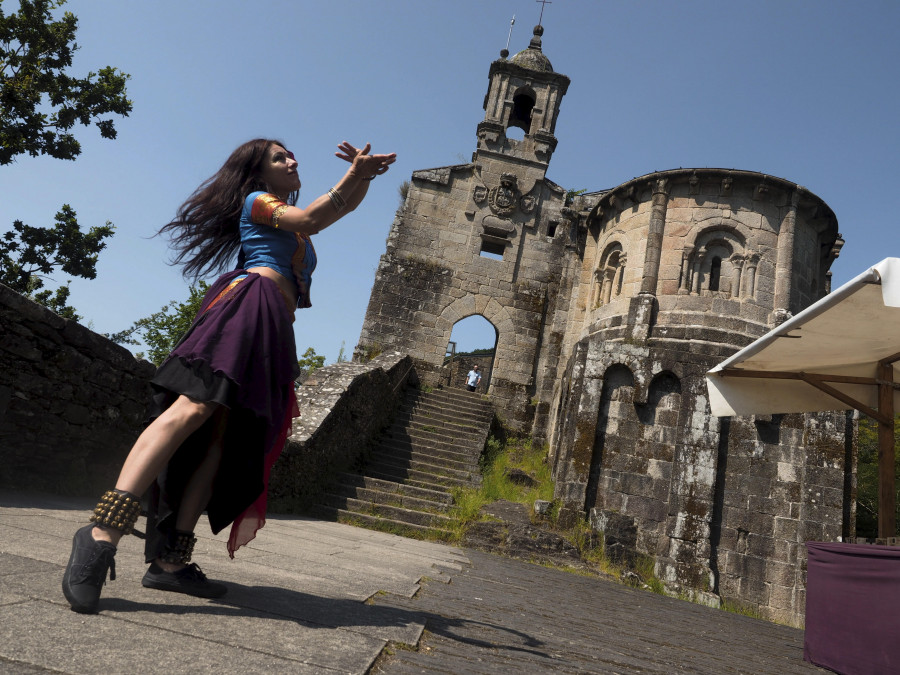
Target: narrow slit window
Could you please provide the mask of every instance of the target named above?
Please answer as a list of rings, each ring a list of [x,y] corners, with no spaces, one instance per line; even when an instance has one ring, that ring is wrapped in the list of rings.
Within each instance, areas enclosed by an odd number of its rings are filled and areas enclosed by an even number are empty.
[[[721,269],[722,265],[722,259],[719,257],[715,257],[711,260],[709,283],[709,291],[718,291],[720,286]]]

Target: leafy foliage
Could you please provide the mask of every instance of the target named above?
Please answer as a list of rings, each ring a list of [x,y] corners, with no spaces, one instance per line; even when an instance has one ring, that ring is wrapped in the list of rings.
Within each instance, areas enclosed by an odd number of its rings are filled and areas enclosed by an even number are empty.
[[[566,192],[564,200],[564,204],[567,206],[573,202],[575,198],[587,192],[587,189],[571,189]]]
[[[857,496],[856,537],[877,538],[879,460],[878,455],[878,423],[867,416],[860,416],[859,425],[857,472]],[[894,426],[895,468],[895,483],[897,510],[897,522],[900,522],[900,470],[900,415],[897,415]]]
[[[55,217],[55,225],[51,228],[32,227],[17,219],[13,224],[13,229],[4,233],[0,239],[0,281],[14,290],[33,299],[64,317],[75,320],[80,319],[73,308],[67,305],[69,293],[68,284],[54,291],[43,289],[44,281],[57,267],[69,275],[90,279],[95,279],[99,252],[107,246],[104,240],[113,235],[114,227],[109,221],[103,226],[93,227],[86,233],[82,232],[77,221],[77,213],[68,205],[64,205]]]
[[[71,160],[81,153],[81,145],[70,131],[76,123],[87,126],[94,122],[103,138],[116,139],[115,123],[108,115],[128,116],[133,104],[127,99],[125,85],[130,76],[112,67],[107,66],[80,78],[68,74],[76,49],[75,37],[78,19],[70,12],[65,12],[61,19],[53,20],[52,11],[64,4],[65,0],[21,0],[18,12],[6,15],[0,10],[0,165],[10,164],[17,156],[26,153],[35,156],[46,154],[54,158]]]
[[[107,336],[116,343],[137,345],[142,341],[150,348],[146,358],[159,366],[190,327],[200,308],[204,296],[209,287],[206,282],[200,281],[197,285],[190,287],[188,299],[182,302],[172,301],[157,312],[135,322],[132,327],[121,332]],[[144,357],[144,353],[139,353],[138,357]]]
[[[311,347],[306,350],[298,361],[298,365],[301,371],[301,379],[305,379],[311,375],[315,370],[324,366],[326,358],[325,356],[316,354],[315,349]]]
[[[78,19],[67,11],[59,21],[51,16],[66,0],[20,0],[18,12],[6,16],[0,6],[0,165],[10,164],[21,154],[42,155],[71,160],[81,153],[81,147],[70,131],[75,124],[96,124],[104,138],[116,138],[114,123],[107,115],[128,115],[133,106],[126,97],[125,84],[129,76],[109,66],[78,79],[65,72],[71,67],[73,53],[79,48],[74,41]],[[69,284],[54,290],[44,288],[44,280],[57,268],[70,275],[90,279],[95,279],[98,255],[115,229],[110,222],[82,233],[74,209],[64,204],[53,227],[32,227],[18,220],[0,238],[0,281],[66,318],[80,320],[78,315],[68,303]]]

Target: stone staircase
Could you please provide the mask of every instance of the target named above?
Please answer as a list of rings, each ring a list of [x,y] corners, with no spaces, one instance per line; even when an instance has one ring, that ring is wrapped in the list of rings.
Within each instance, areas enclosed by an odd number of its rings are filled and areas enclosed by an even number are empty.
[[[414,388],[408,391],[392,424],[379,438],[359,474],[344,473],[311,511],[314,516],[329,520],[339,520],[405,535],[445,539],[449,537],[451,520],[446,514],[454,503],[451,490],[455,487],[477,487],[481,481],[479,459],[488,435],[493,414],[490,402],[479,393],[447,388],[425,392]]]

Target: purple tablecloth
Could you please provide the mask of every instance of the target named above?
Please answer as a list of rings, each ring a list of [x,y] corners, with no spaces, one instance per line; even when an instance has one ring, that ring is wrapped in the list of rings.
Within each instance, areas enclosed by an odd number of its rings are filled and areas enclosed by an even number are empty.
[[[808,563],[804,652],[804,660],[843,674],[900,674],[900,548],[861,544],[807,542]]]

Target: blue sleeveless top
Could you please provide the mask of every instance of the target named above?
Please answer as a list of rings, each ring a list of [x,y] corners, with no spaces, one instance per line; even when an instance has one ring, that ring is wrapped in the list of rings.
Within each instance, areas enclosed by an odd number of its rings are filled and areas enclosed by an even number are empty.
[[[260,266],[272,268],[288,279],[294,279],[298,290],[297,307],[302,308],[311,307],[309,292],[311,277],[317,263],[314,247],[308,236],[283,230],[277,228],[277,218],[287,205],[273,194],[258,191],[246,196],[240,219],[241,250],[238,259],[238,268],[245,269]]]

